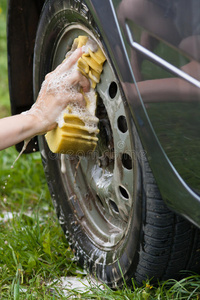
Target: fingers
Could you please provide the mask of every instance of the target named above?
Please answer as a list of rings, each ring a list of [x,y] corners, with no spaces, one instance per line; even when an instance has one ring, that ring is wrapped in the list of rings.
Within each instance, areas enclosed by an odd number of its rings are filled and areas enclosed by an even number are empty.
[[[75,64],[80,57],[81,57],[83,53],[82,48],[77,48],[71,55],[68,59],[70,64],[71,64],[71,66]]]
[[[58,72],[59,70],[59,73],[65,72],[69,70],[74,64],[75,66],[75,64],[82,55],[83,53],[82,48],[79,48],[75,50],[70,56],[65,59],[59,67]]]
[[[83,94],[79,93],[75,93],[77,94],[73,95],[73,99],[69,100],[67,100],[66,106],[69,104],[75,104],[75,102],[78,106],[83,107],[87,106],[86,105],[86,104]]]
[[[65,103],[75,103],[82,107],[86,105],[83,95],[79,93],[77,87],[81,87],[83,92],[89,92],[90,88],[90,83],[87,77],[81,74],[75,65],[75,69],[72,69],[78,59],[82,54],[82,50],[83,49],[79,48],[73,52],[70,57],[69,57],[60,65],[54,71],[50,73],[46,76],[45,81],[41,90],[39,94],[44,94],[51,95],[56,98],[64,100]],[[74,89],[73,97],[69,101],[69,90]],[[56,89],[54,91],[54,86],[53,84],[55,80],[60,85],[55,84]],[[56,100],[58,104],[60,100]]]
[[[83,53],[82,48],[78,48],[67,58],[63,61],[61,65],[58,66],[55,70],[51,72],[46,75],[45,80],[47,82],[51,82],[49,81],[54,80],[54,77],[62,76],[63,73],[67,74],[71,71],[70,70],[75,64],[82,54]],[[90,88],[90,84],[88,79],[84,76],[77,70],[76,69],[71,73],[70,77],[66,78],[68,82],[65,83],[69,85],[74,85],[79,84],[82,88],[84,92],[88,92]]]
[[[80,71],[76,70],[76,71],[72,73],[70,80],[72,85],[74,85],[78,84],[83,90],[83,92],[89,92],[90,88],[90,83],[87,77],[81,74]]]

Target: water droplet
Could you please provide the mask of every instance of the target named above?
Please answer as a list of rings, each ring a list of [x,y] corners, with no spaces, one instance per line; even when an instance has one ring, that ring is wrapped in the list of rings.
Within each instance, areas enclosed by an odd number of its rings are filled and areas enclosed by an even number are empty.
[[[14,166],[14,165],[23,153],[26,149],[27,146],[31,139],[26,139],[25,141],[24,139],[24,144],[22,150],[21,151],[13,163],[11,167],[12,169]]]
[[[61,171],[64,175],[66,173],[67,169],[66,170],[65,159],[65,155],[63,154],[61,154]]]

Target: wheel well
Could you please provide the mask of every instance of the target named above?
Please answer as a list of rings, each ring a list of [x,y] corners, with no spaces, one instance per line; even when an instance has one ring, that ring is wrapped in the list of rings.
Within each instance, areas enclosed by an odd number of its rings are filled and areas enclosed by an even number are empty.
[[[9,87],[11,108],[12,114],[18,114],[30,108],[33,103],[33,82],[32,78],[33,68],[33,58],[35,39],[39,18],[44,2],[44,0],[9,0],[8,5],[7,28],[7,41],[8,63],[8,69]],[[31,152],[32,146],[30,142],[27,152]],[[17,145],[17,149],[20,150],[21,144]]]

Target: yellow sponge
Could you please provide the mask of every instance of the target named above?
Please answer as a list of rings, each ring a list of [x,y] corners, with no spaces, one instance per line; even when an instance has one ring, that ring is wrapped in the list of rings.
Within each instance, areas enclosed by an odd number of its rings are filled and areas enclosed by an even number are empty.
[[[93,52],[89,47],[89,49],[88,53],[84,53],[80,59],[79,57],[78,63],[78,67],[82,74],[86,76],[91,79],[91,86],[94,90],[96,86],[96,85],[100,80],[100,76],[103,69],[103,63],[104,63],[106,59],[101,49],[98,46],[97,51]],[[88,37],[83,36],[79,36],[75,41],[79,47],[80,44],[82,46],[86,44],[88,40]]]
[[[46,138],[52,152],[57,153],[67,153],[73,155],[78,155],[87,153],[94,150],[96,146],[98,139],[96,135],[99,131],[97,128],[93,133],[89,133],[87,128],[85,126],[84,122],[79,119],[76,115],[71,115],[65,114],[65,122],[62,128],[58,127],[58,126],[53,130],[51,132],[47,133]]]
[[[71,108],[69,104],[63,116],[63,125],[60,127],[58,126],[53,130],[49,132],[45,135],[47,142],[51,151],[55,153],[60,153],[74,155],[85,155],[95,149],[98,140],[97,135],[99,131],[97,125],[98,120],[95,116],[95,110],[90,108],[93,104],[89,100],[86,94],[83,93],[86,103],[86,114],[82,114],[74,113],[73,108]],[[81,73],[91,79],[91,89],[95,89],[97,83],[99,83],[102,70],[103,70],[103,64],[106,59],[103,53],[99,47],[94,52],[90,49],[88,44],[88,53],[84,53],[78,61],[77,66]],[[74,40],[74,44],[76,48],[81,47],[87,44],[88,40],[88,36],[80,36]],[[96,94],[95,92],[93,100],[96,107]]]

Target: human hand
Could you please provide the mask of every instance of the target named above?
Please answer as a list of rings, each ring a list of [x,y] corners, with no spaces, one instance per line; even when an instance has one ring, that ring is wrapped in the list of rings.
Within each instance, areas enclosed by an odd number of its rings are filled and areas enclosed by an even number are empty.
[[[56,121],[60,114],[66,107],[69,104],[75,104],[79,106],[85,106],[85,101],[83,96],[80,92],[80,88],[82,88],[83,92],[88,92],[90,88],[90,84],[88,79],[78,71],[76,63],[83,53],[82,48],[78,48],[69,56],[52,72],[46,75],[45,80],[42,85],[41,89],[36,102],[27,113],[33,115],[37,120],[38,134],[44,133],[55,128],[57,124]]]

